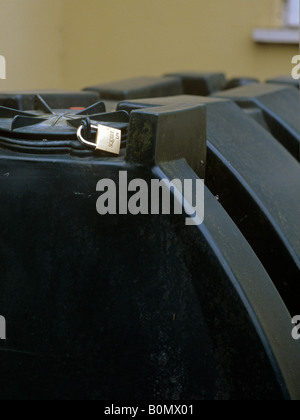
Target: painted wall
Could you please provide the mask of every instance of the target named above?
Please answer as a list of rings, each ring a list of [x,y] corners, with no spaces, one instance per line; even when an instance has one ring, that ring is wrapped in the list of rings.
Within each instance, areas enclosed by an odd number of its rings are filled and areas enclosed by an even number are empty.
[[[64,5],[62,0],[0,0],[0,55],[5,56],[7,64],[7,80],[0,80],[0,90],[14,89],[15,90],[36,88],[37,89],[61,87],[63,84],[63,70],[62,66],[63,60],[63,15]]]
[[[251,75],[263,78],[291,71],[291,57],[297,53],[297,46],[264,46],[254,44],[251,38],[252,30],[257,26],[271,26],[279,23],[280,8],[277,0],[103,0],[86,0],[74,9],[74,0],[66,0],[68,11],[68,24],[65,31],[65,40],[68,48],[65,52],[65,62],[64,69],[70,74],[64,79],[69,87],[77,87],[85,85],[87,80],[93,83],[102,81],[147,74],[155,75],[180,69],[203,70],[224,70],[230,75]]]
[[[0,0],[0,54],[5,55],[7,59],[7,81],[0,80],[0,90],[28,88],[81,88],[87,85],[123,78],[144,75],[158,75],[168,72],[180,70],[205,70],[224,71],[230,76],[243,75],[264,78],[292,72],[291,57],[299,53],[297,46],[263,45],[254,44],[251,38],[253,28],[259,26],[274,26],[280,23],[280,0],[83,0]]]

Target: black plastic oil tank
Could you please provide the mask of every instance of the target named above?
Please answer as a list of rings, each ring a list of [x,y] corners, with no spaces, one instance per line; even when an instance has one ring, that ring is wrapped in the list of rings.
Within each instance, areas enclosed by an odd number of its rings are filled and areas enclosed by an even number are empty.
[[[257,108],[261,110],[271,133],[292,155],[295,158],[300,162],[300,121],[299,117],[300,113],[299,91],[291,87],[282,85],[270,84],[254,84],[214,94],[216,96],[235,101],[240,106],[246,109]]]
[[[213,93],[223,89],[226,84],[226,75],[222,72],[178,72],[174,73],[166,74],[166,77],[173,77],[180,78],[182,85],[182,93],[185,94],[190,95],[207,96]],[[168,94],[164,96],[169,96]]]
[[[292,86],[298,89],[299,89],[299,80],[294,79],[291,75],[287,76],[281,76],[273,78],[268,79],[265,83],[278,84]]]
[[[219,200],[253,248],[261,260],[292,314],[296,315],[300,310],[299,298],[300,290],[299,272],[300,268],[300,196],[300,165],[268,132],[255,122],[234,103],[227,100],[216,98],[204,98],[192,96],[180,96],[182,97],[139,100],[120,103],[119,109],[129,112],[133,110],[148,107],[153,107],[175,103],[187,103],[197,105],[207,105],[207,132],[208,160],[206,170],[206,184],[210,190]]]
[[[255,78],[247,77],[236,77],[227,81],[227,82],[223,90],[228,90],[243,86],[259,83],[259,80]]]
[[[180,78],[176,77],[169,77],[165,78],[159,77],[146,77],[142,77],[124,80],[88,87],[83,90],[89,93],[89,91],[98,93],[102,99],[107,100],[119,101],[126,99],[135,99],[149,97],[172,96],[182,94],[183,92]]]
[[[206,154],[206,108],[204,103],[192,103],[180,97],[170,105],[131,112],[130,119],[125,109],[106,114],[101,102],[84,110],[52,110],[42,96],[36,98],[34,110],[24,112],[0,108],[0,197],[1,203],[0,232],[1,236],[0,259],[0,308],[7,321],[7,341],[0,341],[0,399],[188,400],[219,399],[300,399],[300,344],[292,339],[290,316],[272,281],[246,239],[213,194],[205,187],[205,222],[199,226],[186,226],[184,215],[99,215],[95,209],[99,194],[95,188],[101,178],[119,182],[120,171],[127,171],[128,180],[143,179],[150,185],[152,179],[197,179],[196,173],[204,174]],[[77,141],[76,130],[82,122],[103,123],[122,130],[122,153],[117,157],[86,149]],[[255,123],[241,112],[234,104],[212,99],[212,104],[217,103],[217,117],[229,118],[226,112],[244,116],[242,129],[249,123],[249,132]],[[215,137],[211,132],[211,113],[208,105],[208,134],[210,151]],[[270,136],[261,142],[273,142],[283,153],[283,166],[290,157]],[[228,154],[234,153],[228,136]]]
[[[35,110],[37,106],[37,96],[40,95],[52,109],[81,108],[85,108],[94,104],[99,100],[99,94],[96,92],[87,92],[65,91],[42,91],[40,92],[28,91],[22,92],[0,92],[0,106],[16,109],[24,111]]]

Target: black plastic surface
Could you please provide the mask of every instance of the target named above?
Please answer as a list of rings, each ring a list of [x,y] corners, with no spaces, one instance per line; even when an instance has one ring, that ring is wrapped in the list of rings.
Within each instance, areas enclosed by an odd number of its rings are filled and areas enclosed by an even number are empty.
[[[180,79],[175,77],[164,78],[156,77],[142,77],[138,78],[113,82],[112,83],[102,84],[85,88],[84,90],[87,91],[97,92],[103,100],[114,100],[135,99],[147,97],[174,96],[183,93]]]
[[[139,400],[267,399],[298,398],[299,394],[296,381],[299,363],[299,347],[291,339],[289,331],[289,317],[271,282],[250,247],[214,197],[206,190],[206,220],[203,227],[187,229],[182,217],[154,216],[99,216],[95,210],[96,195],[95,186],[100,179],[109,178],[118,182],[119,170],[128,170],[129,180],[139,177],[148,180],[162,176],[158,168],[152,171],[127,165],[123,160],[77,162],[74,158],[55,159],[51,156],[38,160],[5,153],[1,158],[1,166],[8,176],[1,175],[0,198],[11,205],[1,209],[1,238],[6,245],[0,254],[2,272],[0,286],[0,306],[9,321],[7,342],[0,344],[1,399],[135,399]],[[191,177],[190,169],[184,162],[160,167],[170,176]],[[287,362],[294,363],[294,371],[288,371]]]
[[[266,229],[259,239],[272,248],[263,261],[266,266],[270,255],[276,260],[273,250],[286,252],[291,267],[297,264],[299,253],[299,225],[291,226],[288,220],[297,220],[299,206],[298,181],[299,165],[276,140],[229,100],[183,96],[177,97],[120,104],[120,110],[131,111],[126,156],[114,157],[55,155],[50,149],[47,154],[13,151],[0,147],[0,231],[1,235],[0,260],[0,308],[7,321],[7,341],[0,341],[0,399],[186,400],[300,399],[300,345],[291,338],[291,319],[286,307],[257,256],[259,247],[250,233]],[[128,180],[144,179],[149,187],[153,179],[197,179],[196,170],[202,177],[206,153],[205,140],[208,136],[207,186],[205,190],[205,220],[201,226],[186,226],[184,215],[99,215],[95,209],[99,194],[95,188],[100,179],[110,179],[119,184],[120,171],[127,171]],[[294,293],[297,276],[292,283],[287,275],[286,280]],[[246,219],[240,220],[234,209],[243,213],[247,209]],[[290,171],[283,182],[279,182],[280,174]],[[266,162],[265,151],[271,146],[272,151]],[[268,244],[268,234],[274,234],[275,240]],[[285,189],[292,179],[297,181],[290,189]],[[244,231],[251,247],[239,229]],[[117,187],[116,200],[121,196]],[[287,263],[282,254],[280,262]],[[221,204],[228,210],[233,222]]]
[[[0,107],[0,143],[1,147],[20,152],[27,153],[45,154],[49,153],[62,154],[70,153],[78,156],[101,155],[106,153],[93,150],[84,146],[78,141],[77,134],[77,129],[85,123],[96,125],[100,124],[121,130],[122,134],[121,139],[121,147],[125,148],[127,140],[127,133],[129,120],[129,116],[125,111],[113,112],[106,112],[106,105],[101,101],[93,104],[86,108],[78,109],[52,109],[51,107],[42,96],[36,95],[34,99],[34,110],[26,112],[4,107]],[[96,134],[96,130],[94,129],[88,133],[84,133],[86,140],[95,142]]]
[[[35,109],[35,104],[36,96],[39,95],[47,102],[52,109],[64,109],[74,107],[85,108],[99,101],[99,94],[96,92],[83,92],[61,91],[28,91],[24,92],[0,92],[0,106],[26,111]]]
[[[207,105],[207,116],[208,162],[206,170],[206,183],[209,189],[215,194],[244,235],[260,258],[292,314],[297,314],[300,310],[300,305],[298,297],[300,293],[300,281],[299,277],[300,267],[300,225],[298,221],[300,217],[300,166],[271,135],[232,102],[216,98],[205,98],[190,96],[181,96],[174,98],[166,98],[150,99],[120,103],[119,108],[130,112],[136,109],[167,105],[174,103],[201,105]]]
[[[207,96],[213,93],[223,89],[226,84],[226,78],[224,73],[219,73],[213,72],[209,73],[201,72],[178,72],[166,75],[166,77],[175,77],[179,78],[182,82],[183,91],[181,92],[184,94],[192,95]],[[168,94],[164,96],[169,96]]]
[[[215,96],[233,100],[240,106],[245,108],[252,107],[256,107],[262,110],[270,131],[275,138],[291,153],[293,157],[300,161],[300,107],[299,92],[292,87],[268,84],[255,84],[230,90],[216,93]]]
[[[245,77],[237,77],[229,80],[227,82],[223,90],[228,90],[243,86],[259,83],[259,80],[255,78]]]
[[[295,80],[291,75],[287,76],[281,76],[273,78],[268,79],[265,83],[278,84],[292,86],[298,89],[299,89],[299,85],[300,81],[299,80]]]

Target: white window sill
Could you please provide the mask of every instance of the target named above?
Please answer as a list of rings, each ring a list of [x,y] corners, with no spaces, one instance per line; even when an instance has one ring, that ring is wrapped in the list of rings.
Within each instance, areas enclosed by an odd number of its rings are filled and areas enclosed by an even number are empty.
[[[258,28],[253,31],[253,40],[258,43],[275,44],[299,44],[300,39],[300,35],[299,28],[276,28],[272,29],[262,28]]]

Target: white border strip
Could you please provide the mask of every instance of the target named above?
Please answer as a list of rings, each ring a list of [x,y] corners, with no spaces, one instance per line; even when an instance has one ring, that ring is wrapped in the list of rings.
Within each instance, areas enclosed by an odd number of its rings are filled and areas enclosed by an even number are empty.
[[[253,31],[253,40],[258,43],[291,44],[299,44],[299,29],[270,29],[258,28]]]

